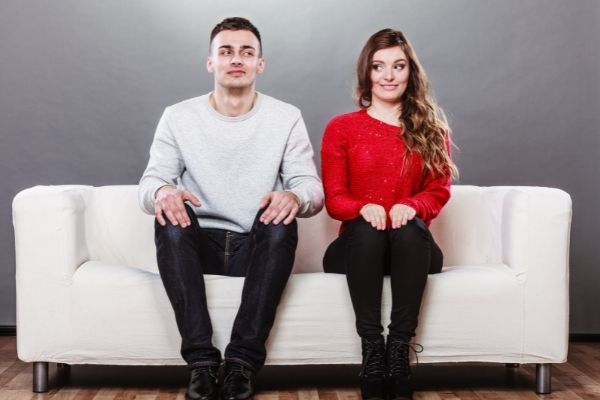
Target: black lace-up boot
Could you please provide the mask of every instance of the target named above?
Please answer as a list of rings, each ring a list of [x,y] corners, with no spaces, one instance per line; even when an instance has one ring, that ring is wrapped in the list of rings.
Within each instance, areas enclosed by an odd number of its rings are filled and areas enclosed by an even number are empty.
[[[226,360],[224,366],[224,377],[221,389],[221,400],[245,400],[253,398],[254,392],[254,373],[247,367],[237,362]]]
[[[423,351],[423,347],[419,344],[411,344],[407,339],[391,336],[389,335],[386,350],[386,358],[388,370],[387,377],[387,391],[389,400],[409,400],[413,399],[413,391],[411,381],[411,373],[409,359],[409,350],[413,350],[415,354]]]
[[[218,387],[218,366],[202,366],[191,369],[190,380],[188,388],[185,395],[186,400],[218,400],[219,396]]]
[[[383,336],[366,337],[362,338],[362,369],[360,374],[361,382],[361,393],[363,400],[385,400],[385,342]]]

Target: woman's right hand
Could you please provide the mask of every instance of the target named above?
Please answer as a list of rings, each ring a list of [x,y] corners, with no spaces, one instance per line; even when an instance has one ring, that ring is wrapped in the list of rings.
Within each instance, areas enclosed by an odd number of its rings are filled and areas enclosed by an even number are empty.
[[[386,230],[386,221],[387,217],[385,209],[382,206],[375,204],[370,203],[363,206],[360,211],[360,215],[376,229],[379,230]]]

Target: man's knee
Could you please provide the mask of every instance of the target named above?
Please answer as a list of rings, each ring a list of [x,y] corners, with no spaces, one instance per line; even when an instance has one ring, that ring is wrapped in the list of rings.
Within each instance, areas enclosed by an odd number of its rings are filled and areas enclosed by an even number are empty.
[[[166,241],[172,244],[176,244],[181,242],[188,236],[193,235],[193,223],[184,228],[179,225],[173,225],[171,221],[165,216],[166,225],[162,226],[155,217],[155,241]],[[185,204],[186,211],[189,217],[193,221],[196,217],[192,208],[187,204]]]
[[[259,226],[257,230],[257,234],[268,240],[271,244],[293,243],[295,245],[298,239],[297,228],[297,223],[295,219],[287,225],[282,222],[276,224],[272,223],[266,224],[259,222]]]

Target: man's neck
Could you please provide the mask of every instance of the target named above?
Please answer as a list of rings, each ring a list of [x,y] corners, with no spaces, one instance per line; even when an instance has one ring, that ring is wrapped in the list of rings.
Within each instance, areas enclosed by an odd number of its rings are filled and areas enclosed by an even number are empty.
[[[210,105],[220,114],[230,117],[236,117],[248,113],[254,105],[256,97],[256,92],[254,87],[234,90],[216,87],[209,97]]]

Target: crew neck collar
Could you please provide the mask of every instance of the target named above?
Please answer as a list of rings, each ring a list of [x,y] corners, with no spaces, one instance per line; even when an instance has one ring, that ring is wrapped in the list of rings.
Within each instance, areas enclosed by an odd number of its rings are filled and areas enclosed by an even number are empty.
[[[211,92],[203,96],[203,102],[206,107],[211,115],[221,120],[229,122],[237,122],[246,120],[252,117],[258,112],[262,105],[263,100],[263,96],[260,92],[256,91],[256,99],[252,108],[246,113],[241,115],[235,116],[227,116],[220,113],[213,108],[209,101],[210,95],[214,92]]]

